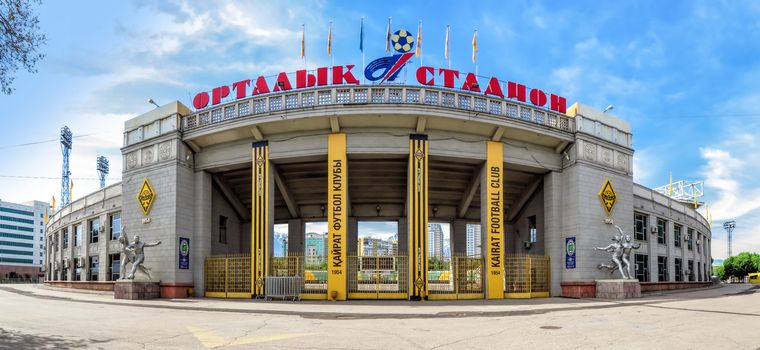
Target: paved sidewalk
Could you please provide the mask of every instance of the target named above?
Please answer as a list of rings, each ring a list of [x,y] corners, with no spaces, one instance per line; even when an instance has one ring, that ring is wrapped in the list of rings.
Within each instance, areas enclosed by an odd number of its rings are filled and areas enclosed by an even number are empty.
[[[7,291],[30,296],[56,300],[98,304],[185,310],[284,315],[296,315],[308,318],[396,318],[502,316],[546,313],[553,311],[562,311],[609,308],[628,305],[653,304],[702,298],[711,298],[736,293],[738,288],[742,291],[751,287],[747,285],[732,285],[727,288],[720,286],[687,291],[660,293],[645,296],[639,299],[614,301],[597,299],[575,299],[558,297],[529,299],[431,301],[415,302],[400,300],[352,300],[339,302],[323,301],[269,301],[252,299],[225,299],[203,298],[139,300],[129,300],[113,299],[113,292],[89,291],[52,287],[40,284],[31,285],[0,285],[0,291]]]
[[[744,349],[755,350],[760,347],[757,331],[760,320],[760,285],[728,285],[718,288],[652,295],[639,299],[619,302],[557,298],[522,300],[409,302],[405,301],[291,302],[267,302],[258,300],[187,299],[138,301],[114,300],[111,293],[89,293],[31,285],[0,285],[0,350],[93,348],[98,349],[312,349],[485,349],[516,348],[539,349]]]

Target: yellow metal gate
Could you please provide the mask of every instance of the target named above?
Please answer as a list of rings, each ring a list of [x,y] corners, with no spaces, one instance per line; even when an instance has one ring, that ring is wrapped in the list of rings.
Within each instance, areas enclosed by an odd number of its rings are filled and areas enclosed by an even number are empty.
[[[428,300],[479,299],[484,298],[483,285],[483,258],[479,256],[455,256],[451,257],[428,257]]]
[[[549,285],[550,287],[550,258],[547,256],[531,255],[505,255],[505,298],[525,298],[546,297],[550,296]]]
[[[407,256],[348,256],[348,298],[353,299],[408,299]]]
[[[251,275],[250,271],[251,261],[250,254],[234,254],[236,255],[212,256],[206,258],[204,267],[205,275],[205,297],[230,298],[251,298]]]

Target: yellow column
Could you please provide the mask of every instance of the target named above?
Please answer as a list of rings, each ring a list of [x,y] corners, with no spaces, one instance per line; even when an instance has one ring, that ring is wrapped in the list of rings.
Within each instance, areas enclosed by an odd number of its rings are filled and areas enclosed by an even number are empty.
[[[487,210],[486,216],[487,220],[485,224],[487,241],[486,263],[487,267],[487,288],[486,295],[487,299],[504,299],[504,242],[503,173],[503,143],[488,141],[487,145],[486,180],[484,184],[486,193],[487,203],[481,203]]]
[[[407,218],[408,222],[410,275],[411,284],[410,289],[410,299],[419,300],[427,298],[428,283],[427,278],[427,244],[428,222],[428,140],[427,135],[412,134],[410,138],[410,146],[408,180],[408,209]]]
[[[263,296],[265,293],[264,285],[265,279],[268,269],[268,256],[269,216],[269,176],[268,141],[253,142],[252,151],[253,172],[252,179],[252,219],[251,228],[252,232],[251,243],[251,293],[255,296]]]
[[[328,299],[341,300],[347,300],[346,276],[347,252],[346,246],[348,221],[347,216],[347,189],[348,185],[347,178],[346,134],[342,133],[328,134],[328,197],[327,201],[328,239]]]

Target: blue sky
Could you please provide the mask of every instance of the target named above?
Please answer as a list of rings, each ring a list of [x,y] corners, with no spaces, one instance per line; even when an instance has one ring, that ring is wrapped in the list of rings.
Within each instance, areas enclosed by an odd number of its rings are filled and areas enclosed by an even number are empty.
[[[328,22],[334,21],[334,57],[336,64],[361,64],[358,42],[359,19],[365,16],[367,60],[383,55],[387,17],[393,17],[393,27],[415,31],[419,20],[423,21],[423,54],[426,65],[443,66],[444,27],[450,23],[452,67],[471,72],[470,42],[474,28],[479,30],[479,74],[525,83],[599,108],[614,104],[614,114],[630,122],[634,129],[635,181],[651,187],[667,183],[670,170],[676,179],[706,180],[706,196],[717,227],[727,218],[737,219],[734,250],[760,250],[760,184],[753,178],[760,170],[760,82],[760,1],[602,2],[482,1],[470,6],[462,2],[274,2],[191,2],[181,1],[83,2],[48,1],[39,7],[41,27],[49,40],[37,74],[17,73],[14,95],[0,97],[3,126],[0,130],[0,175],[60,177],[60,148],[55,141],[25,147],[17,144],[56,139],[61,125],[69,125],[77,136],[71,162],[77,198],[96,189],[95,157],[100,153],[111,159],[111,183],[120,177],[123,121],[150,110],[149,97],[161,104],[177,99],[188,105],[192,93],[246,78],[302,68],[299,56],[300,24],[306,24],[306,58],[310,68],[329,63],[325,46]],[[0,199],[13,201],[60,198],[59,182],[53,179],[24,179],[1,177]],[[718,259],[725,255],[725,233],[721,228],[714,229],[713,254]]]

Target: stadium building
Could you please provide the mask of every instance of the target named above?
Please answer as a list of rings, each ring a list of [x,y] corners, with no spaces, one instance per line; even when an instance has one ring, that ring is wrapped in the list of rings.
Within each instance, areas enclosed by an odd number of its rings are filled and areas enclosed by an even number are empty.
[[[621,277],[598,266],[610,263],[610,254],[594,248],[607,246],[620,227],[642,246],[632,255],[632,270],[645,291],[703,286],[711,279],[711,234],[709,222],[691,204],[632,182],[633,136],[628,122],[578,102],[568,108],[563,97],[518,83],[450,69],[409,65],[410,51],[370,62],[363,71],[353,65],[326,67],[238,81],[195,95],[192,109],[179,102],[169,103],[125,122],[122,182],[92,193],[55,212],[47,226],[46,277],[50,284],[108,290],[124,271],[119,271],[119,235],[139,235],[143,241],[163,241],[161,245],[146,250],[146,265],[160,285],[162,297],[210,296],[250,298],[266,294],[266,285],[278,277],[301,276],[300,295],[306,299],[489,299],[558,296],[593,296],[595,280]],[[391,247],[387,241],[362,239],[361,222],[395,222],[393,249],[358,249],[366,246]],[[274,224],[288,241],[276,245],[286,253],[275,253]],[[450,227],[448,246],[443,244],[440,224]],[[323,224],[327,232],[307,232],[306,225]]]

